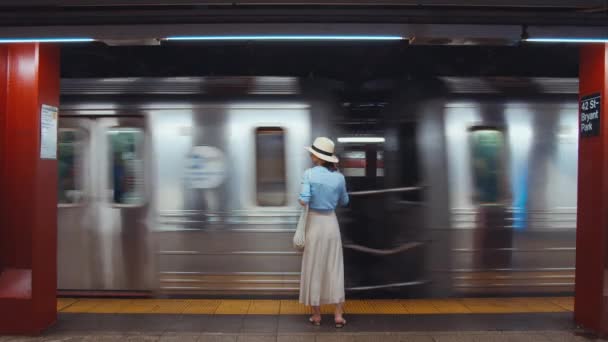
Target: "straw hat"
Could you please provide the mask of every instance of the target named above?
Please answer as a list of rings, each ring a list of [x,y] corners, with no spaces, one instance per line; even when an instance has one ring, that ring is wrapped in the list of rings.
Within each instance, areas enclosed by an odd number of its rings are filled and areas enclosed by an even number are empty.
[[[334,148],[335,146],[333,141],[328,138],[324,137],[318,137],[313,142],[312,146],[306,148],[308,151],[320,159],[326,161],[333,163],[338,163],[339,159],[334,155]]]

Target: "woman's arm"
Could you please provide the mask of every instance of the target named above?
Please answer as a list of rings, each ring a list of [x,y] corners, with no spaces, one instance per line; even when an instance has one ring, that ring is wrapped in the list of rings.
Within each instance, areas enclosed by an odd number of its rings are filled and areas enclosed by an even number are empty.
[[[310,176],[310,172],[308,169],[304,174],[302,178],[301,185],[301,191],[299,195],[299,199],[298,200],[301,206],[307,206],[310,201],[311,195]]]
[[[340,199],[340,205],[343,206],[347,206],[349,203],[349,196],[346,187],[346,183],[344,179],[345,178],[343,178],[341,194]]]

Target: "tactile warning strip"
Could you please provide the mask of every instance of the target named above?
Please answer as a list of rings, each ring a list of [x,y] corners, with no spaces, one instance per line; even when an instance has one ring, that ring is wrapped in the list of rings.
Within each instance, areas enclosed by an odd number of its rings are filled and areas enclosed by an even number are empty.
[[[112,313],[135,314],[205,314],[228,315],[283,315],[306,314],[310,312],[308,308],[294,300],[231,300],[160,299],[91,299],[59,298],[57,302],[57,311],[68,313]],[[501,313],[537,313],[566,312],[573,311],[574,303],[574,297],[535,297],[533,298],[481,298],[447,299],[385,300],[347,300],[344,311],[349,314],[460,314],[484,313],[488,314]],[[322,306],[322,313],[333,313],[333,306]]]

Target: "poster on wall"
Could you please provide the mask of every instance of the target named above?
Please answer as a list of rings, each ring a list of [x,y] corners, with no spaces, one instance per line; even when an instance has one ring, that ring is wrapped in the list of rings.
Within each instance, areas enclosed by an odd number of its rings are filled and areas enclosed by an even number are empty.
[[[40,145],[40,159],[57,159],[57,141],[58,119],[58,109],[59,108],[43,104],[41,109],[40,132],[41,136]]]

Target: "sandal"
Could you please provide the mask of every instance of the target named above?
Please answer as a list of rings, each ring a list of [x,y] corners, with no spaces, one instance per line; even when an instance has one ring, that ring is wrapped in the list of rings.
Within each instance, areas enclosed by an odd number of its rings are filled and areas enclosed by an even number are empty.
[[[342,327],[346,326],[347,322],[345,319],[340,320],[342,321],[335,321],[335,327],[338,328],[344,328]]]
[[[316,326],[320,326],[321,324],[321,319],[317,320],[316,320],[311,316],[310,318],[309,316],[309,321],[312,325]]]

